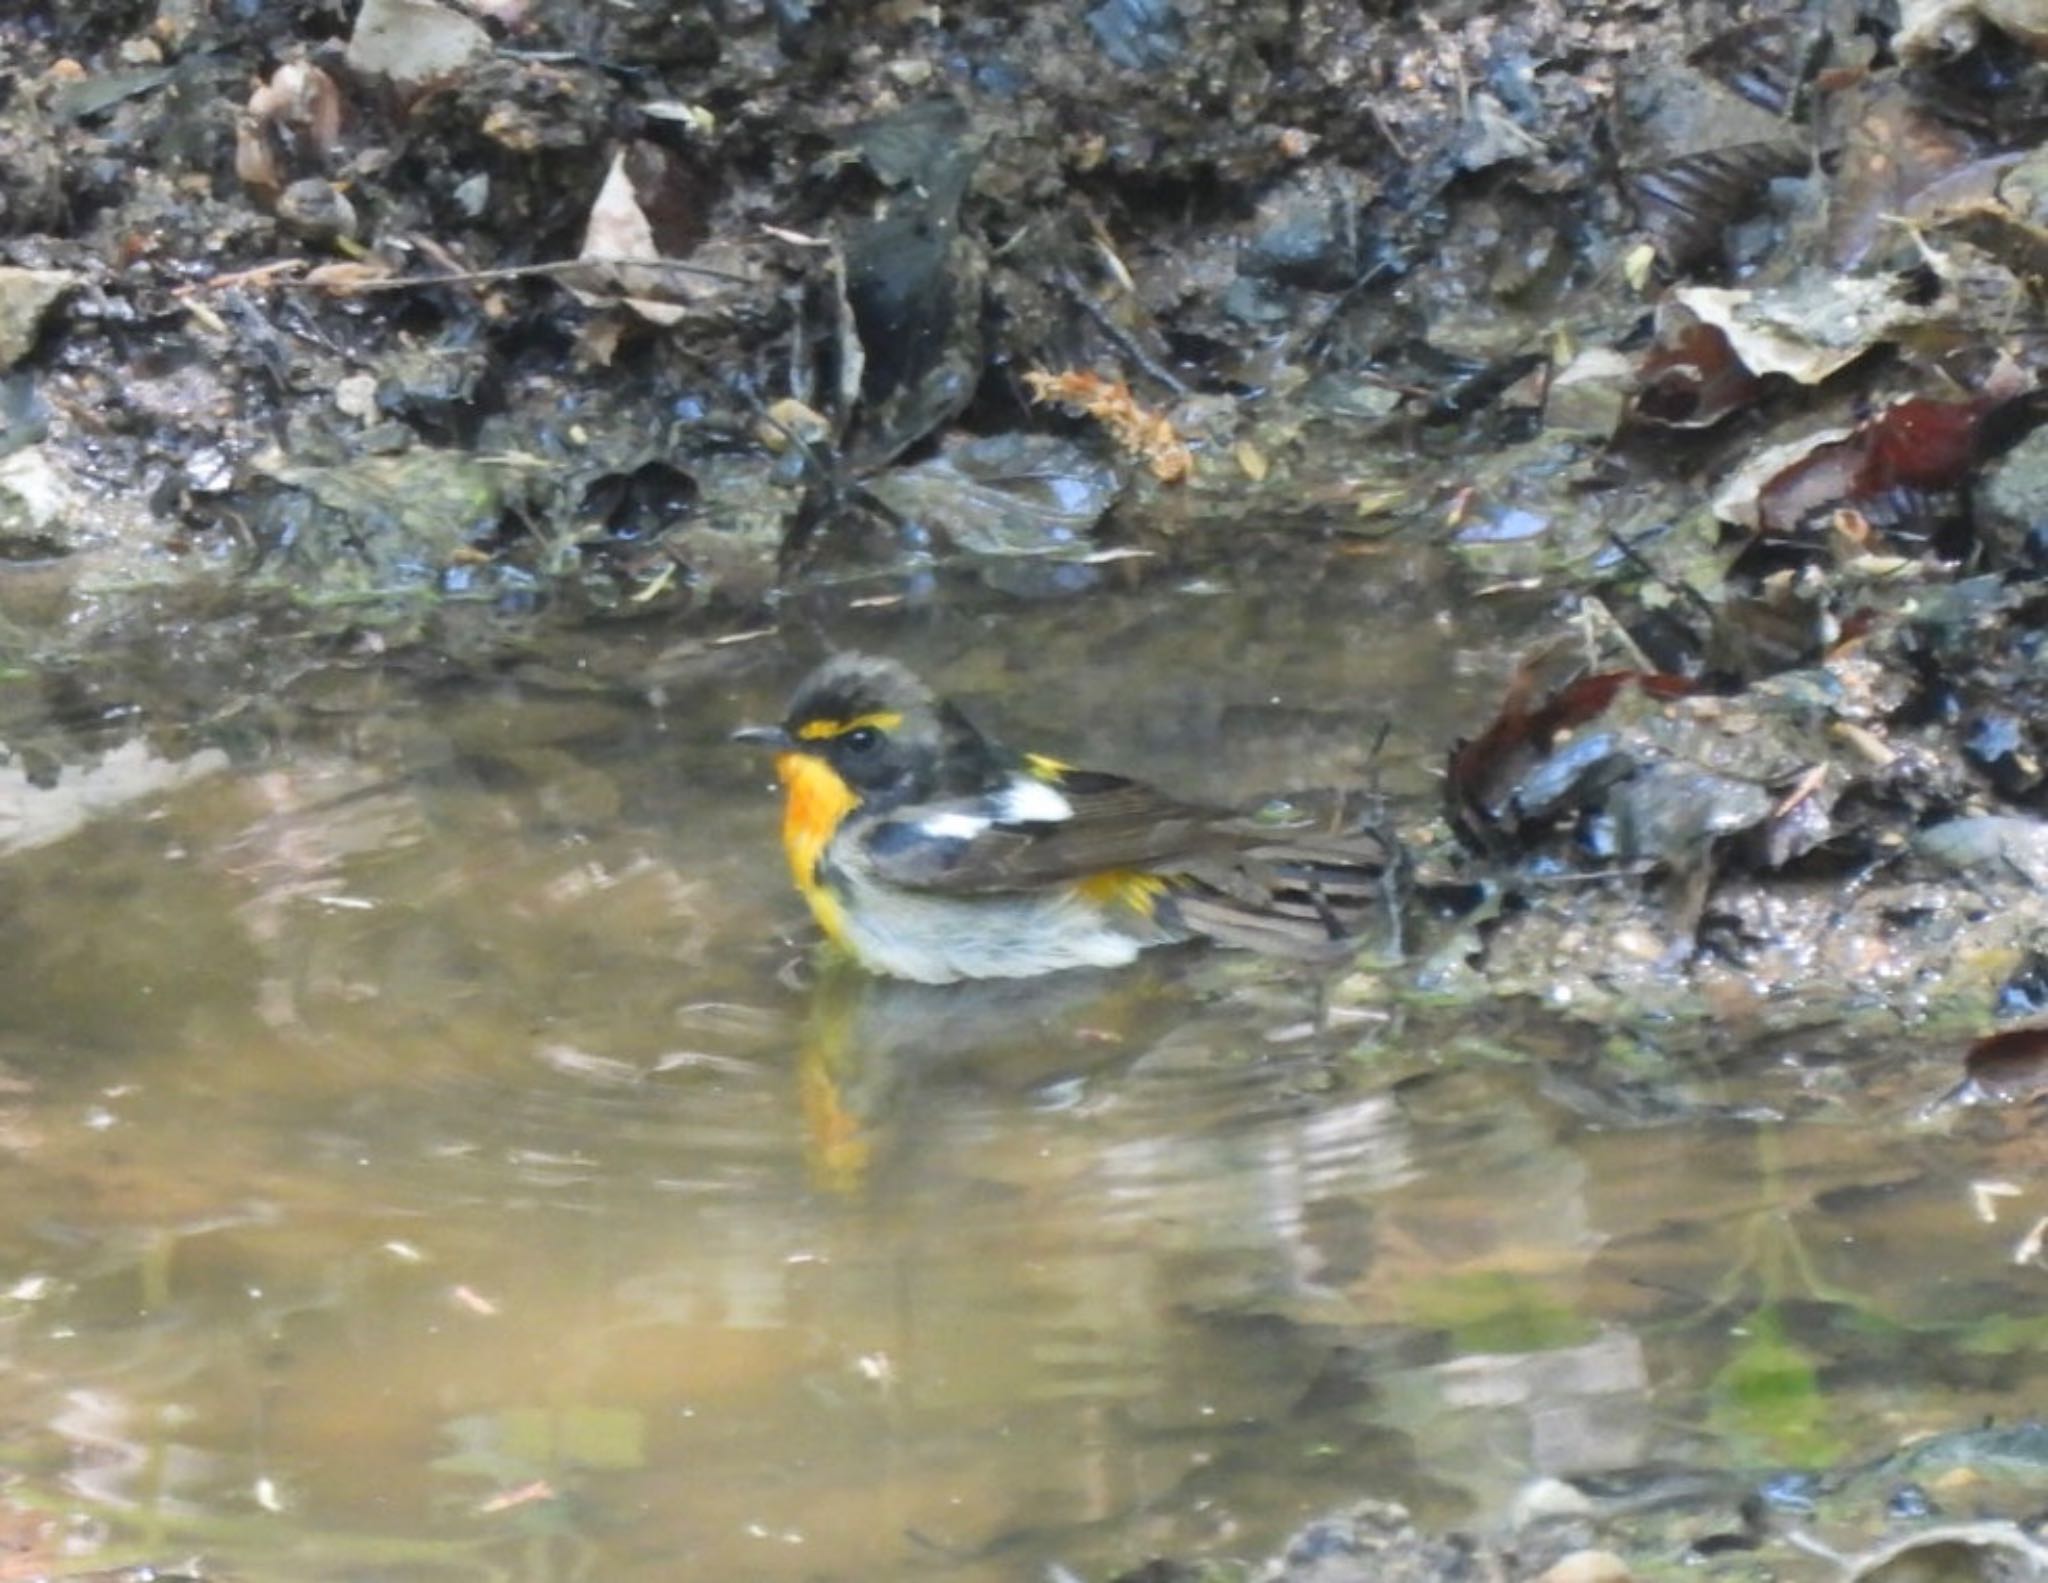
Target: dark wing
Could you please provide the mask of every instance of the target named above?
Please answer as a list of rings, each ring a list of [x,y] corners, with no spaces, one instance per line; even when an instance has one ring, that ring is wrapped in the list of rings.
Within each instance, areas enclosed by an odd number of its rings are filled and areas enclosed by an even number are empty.
[[[1140,782],[1097,772],[1068,771],[1056,783],[1018,774],[1008,787],[988,793],[924,804],[876,822],[861,839],[875,878],[907,888],[953,894],[1000,892],[1076,881],[1111,870],[1162,868],[1241,847],[1245,832],[1220,811],[1178,801]]]

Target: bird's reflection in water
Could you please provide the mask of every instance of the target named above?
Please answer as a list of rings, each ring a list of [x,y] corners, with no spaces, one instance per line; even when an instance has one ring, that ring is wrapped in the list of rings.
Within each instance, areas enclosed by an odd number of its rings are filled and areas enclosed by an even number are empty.
[[[1112,972],[1085,969],[1019,980],[982,980],[935,986],[875,977],[843,960],[821,960],[800,1034],[798,1073],[808,1166],[817,1187],[837,1194],[858,1195],[916,1131],[913,1097],[922,1088],[967,1082],[983,1090],[1042,1096],[1064,1082],[1116,1069],[1142,1052],[1153,1038],[1189,1013],[1180,964],[1171,957]]]

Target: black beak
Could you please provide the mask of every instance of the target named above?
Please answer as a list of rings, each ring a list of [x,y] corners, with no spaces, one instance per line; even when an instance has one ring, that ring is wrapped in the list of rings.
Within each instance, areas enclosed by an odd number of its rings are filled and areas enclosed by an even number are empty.
[[[747,726],[732,732],[728,740],[733,742],[785,750],[793,746],[792,740],[783,726]]]

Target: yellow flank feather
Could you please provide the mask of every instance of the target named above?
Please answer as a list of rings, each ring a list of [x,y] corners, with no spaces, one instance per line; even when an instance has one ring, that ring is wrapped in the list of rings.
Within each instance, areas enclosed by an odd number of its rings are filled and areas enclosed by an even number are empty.
[[[836,943],[845,943],[845,920],[841,903],[820,877],[819,866],[826,848],[843,819],[859,804],[859,797],[829,764],[809,753],[787,752],[777,755],[776,770],[786,792],[783,828],[784,847],[794,881],[826,935]]]
[[[1092,875],[1076,884],[1075,893],[1093,904],[1107,908],[1122,906],[1149,920],[1154,915],[1159,897],[1168,890],[1168,882],[1163,876],[1139,870],[1116,869]]]
[[[1030,774],[1045,782],[1057,782],[1075,766],[1049,755],[1028,753],[1024,756],[1026,766]]]

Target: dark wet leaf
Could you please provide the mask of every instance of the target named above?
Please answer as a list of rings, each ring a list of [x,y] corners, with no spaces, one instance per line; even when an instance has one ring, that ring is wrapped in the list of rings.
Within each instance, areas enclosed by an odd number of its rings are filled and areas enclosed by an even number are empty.
[[[851,447],[858,466],[880,466],[958,414],[971,398],[982,368],[982,295],[986,266],[980,243],[959,224],[959,207],[977,160],[977,150],[951,116],[931,115],[908,126],[892,117],[882,141],[890,171],[915,170],[924,178],[897,191],[880,217],[854,229],[845,242],[846,292],[864,356],[860,412]]]
[[[1965,1085],[1979,1101],[2009,1102],[2034,1098],[2048,1092],[2048,1027],[2028,1027],[2002,1031],[1982,1038],[1970,1047],[1964,1058]]]
[[[665,461],[653,458],[626,472],[607,473],[591,480],[585,489],[579,515],[599,523],[616,539],[642,539],[675,525],[690,512],[700,494],[697,482],[690,474]]]
[[[1473,370],[1449,383],[1434,396],[1425,413],[1424,421],[1431,426],[1456,422],[1488,407],[1529,373],[1548,364],[1548,355],[1543,353],[1519,353]]]
[[[86,120],[104,113],[126,100],[154,91],[180,75],[176,67],[151,67],[102,73],[61,87],[53,94],[50,107],[52,116],[61,121]]]
[[[1615,786],[1607,798],[1615,829],[1616,856],[1622,860],[1685,864],[1699,860],[1716,839],[1754,828],[1768,818],[1775,801],[1767,789],[1753,782],[1677,764],[1650,767]]]
[[[1633,772],[1637,761],[1625,750],[1617,734],[1606,732],[1586,732],[1573,737],[1532,767],[1516,786],[1514,801],[1521,822],[1547,821]]]
[[[1072,442],[1049,435],[1011,434],[965,441],[916,466],[894,470],[869,482],[868,491],[905,520],[937,531],[962,550],[1001,555],[1046,555],[1085,549],[1088,534],[1114,501],[1120,484],[1114,468]]]
[[[1713,325],[1690,323],[1676,330],[1668,342],[1655,347],[1643,360],[1640,385],[1631,409],[1634,418],[1660,427],[1686,429],[1710,427],[1759,399],[1768,387],[1767,382],[1752,373],[1735,354],[1725,333]]]
[[[1828,221],[1829,263],[1837,269],[1853,269],[1886,244],[1887,236],[1905,241],[1896,220],[1918,193],[1975,158],[1980,151],[1975,141],[1946,121],[1931,115],[1909,91],[1887,77],[1871,87],[1858,106],[1846,135],[1838,177],[1831,191]]]
[[[1628,179],[1641,221],[1667,266],[1681,271],[1721,256],[1728,227],[1758,207],[1771,180],[1802,173],[1808,166],[1807,152],[1791,143],[1756,142],[1680,156],[1638,169]]]
[[[1339,181],[1303,179],[1269,196],[1261,205],[1256,225],[1239,266],[1241,273],[1311,290],[1341,291],[1356,281],[1360,272],[1358,223],[1361,207],[1358,194]]]
[[[1481,848],[1512,842],[1526,823],[1539,823],[1560,811],[1576,797],[1591,795],[1627,773],[1633,764],[1615,743],[1596,735],[1566,743],[1563,738],[1606,713],[1623,691],[1634,684],[1651,698],[1672,699],[1694,692],[1694,684],[1680,677],[1634,671],[1615,671],[1582,676],[1534,704],[1535,676],[1525,668],[1516,675],[1493,723],[1479,737],[1455,747],[1449,762],[1446,786],[1452,822],[1462,836]],[[1552,756],[1562,757],[1562,773],[1545,773]]]
[[[1742,24],[1720,33],[1689,55],[1689,62],[1757,107],[1777,116],[1790,117],[1798,102],[1799,95],[1815,63],[1821,39],[1812,32],[1797,28],[1783,18],[1767,18]]]
[[[922,102],[855,128],[847,140],[878,179],[892,189],[917,187],[940,196],[941,203],[956,203],[973,171],[976,153],[968,137],[970,122],[966,111],[954,101],[938,99]]]
[[[1819,526],[1823,514],[1846,508],[1859,514],[1858,535],[1877,534],[1914,546],[1947,547],[1945,536],[1965,520],[1960,490],[1977,462],[1986,416],[1996,405],[1985,397],[1950,403],[1918,397],[1897,402],[1854,430],[1829,430],[1763,453],[1715,501],[1718,514],[1783,540]]]
[[[1873,493],[1900,485],[1926,489],[1950,488],[1960,482],[1975,459],[1981,424],[1992,403],[1982,398],[1948,403],[1927,398],[1910,398],[1892,405],[1864,428],[1865,461],[1855,483],[1858,493]]]

